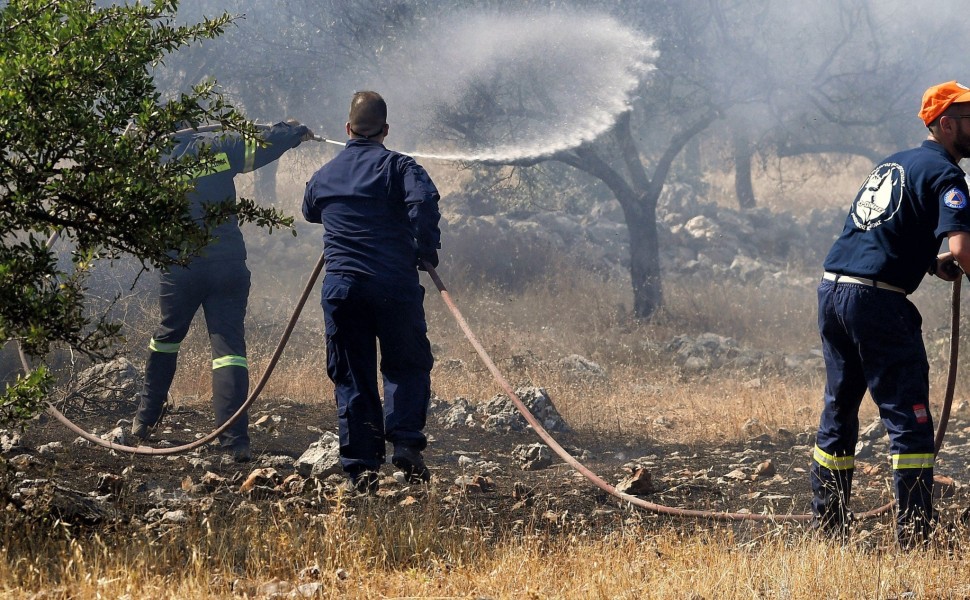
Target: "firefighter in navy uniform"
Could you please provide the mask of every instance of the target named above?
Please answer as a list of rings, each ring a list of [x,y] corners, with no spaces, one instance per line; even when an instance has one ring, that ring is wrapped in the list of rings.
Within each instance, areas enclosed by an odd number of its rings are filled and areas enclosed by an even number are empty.
[[[212,399],[217,425],[225,423],[247,399],[249,384],[244,324],[250,287],[250,272],[246,265],[246,247],[237,219],[234,215],[213,229],[211,242],[185,266],[174,265],[160,273],[159,298],[161,321],[149,344],[150,352],[145,371],[145,382],[132,428],[133,437],[143,441],[147,439],[161,416],[176,369],[178,350],[198,309],[203,308],[212,354]],[[181,130],[172,135],[175,143],[171,158],[198,154],[202,147],[208,148],[215,161],[214,169],[195,178],[195,187],[188,197],[193,218],[202,219],[206,205],[236,200],[234,175],[249,172],[272,162],[313,135],[306,126],[292,120],[271,126],[257,126],[264,143],[220,130],[214,131]],[[248,415],[244,415],[220,436],[220,443],[238,462],[248,462],[251,458],[248,430]]]
[[[382,143],[388,132],[386,103],[376,92],[357,92],[353,98],[346,130],[349,139],[345,149],[313,175],[305,191],[303,213],[308,222],[322,223],[326,271],[322,287],[328,361],[327,372],[335,387],[342,467],[357,491],[375,493],[378,485],[378,470],[385,460],[385,440],[393,444],[392,462],[413,482],[428,482],[431,476],[421,455],[427,444],[424,430],[430,396],[430,373],[433,363],[423,306],[424,289],[419,283],[418,271],[423,261],[437,267],[440,243],[438,192],[425,170],[409,156],[387,150]],[[382,406],[377,380],[377,346],[379,341],[384,397]]]
[[[958,162],[970,154],[970,89],[949,81],[926,90],[919,115],[930,132],[921,146],[889,156],[872,171],[852,204],[842,232],[824,261],[824,274],[818,288],[818,319],[827,376],[823,408],[811,466],[814,524],[820,531],[843,539],[851,522],[849,503],[859,425],[858,413],[865,391],[869,391],[888,430],[897,510],[897,539],[904,548],[927,542],[933,526],[932,492],[934,457],[934,429],[929,407],[929,368],[921,331],[921,316],[908,298],[928,272],[950,282],[960,277],[960,267],[970,268],[970,213],[967,182]],[[938,254],[943,240],[947,238],[949,251]]]

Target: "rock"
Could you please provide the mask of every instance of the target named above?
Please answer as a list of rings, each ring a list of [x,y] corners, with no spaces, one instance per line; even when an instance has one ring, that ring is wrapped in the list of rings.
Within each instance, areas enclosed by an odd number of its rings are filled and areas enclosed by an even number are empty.
[[[87,402],[98,404],[113,403],[122,403],[134,405],[131,401],[139,392],[142,386],[142,377],[138,369],[126,358],[121,357],[109,362],[95,365],[85,370],[78,376],[77,383],[69,394],[68,399],[81,397]]]
[[[766,270],[765,265],[756,260],[743,255],[738,255],[729,266],[729,270],[733,272],[739,280],[745,283],[754,283],[760,281],[764,275]]]
[[[170,511],[166,511],[162,516],[161,521],[168,523],[184,523],[188,521],[188,517],[186,515],[184,510],[174,510]]]
[[[597,379],[602,380],[608,377],[606,370],[598,364],[588,359],[577,354],[572,354],[559,360],[558,365],[564,371],[575,376],[585,379]]]
[[[757,465],[754,472],[755,479],[765,479],[773,477],[777,471],[773,461],[769,459],[762,462]]]
[[[115,474],[107,473],[101,473],[98,477],[98,481],[96,487],[97,491],[103,494],[119,494],[123,488],[124,484],[124,478]]]
[[[955,480],[944,475],[934,474],[933,481],[933,499],[951,498],[955,495],[957,484]]]
[[[437,417],[439,422],[444,428],[449,429],[463,427],[467,426],[469,419],[474,423],[473,416],[474,411],[468,399],[459,396],[452,402],[446,405],[443,412]]]
[[[720,229],[718,224],[705,216],[696,216],[686,222],[684,228],[687,234],[694,239],[704,241],[711,241],[720,236]]]
[[[655,490],[652,484],[652,478],[650,472],[643,468],[639,468],[631,475],[620,481],[616,486],[616,490],[622,493],[633,495],[646,495],[654,492]]]
[[[455,481],[455,485],[459,487],[461,491],[468,493],[481,492],[487,492],[495,489],[494,483],[491,478],[479,475],[474,476],[460,476]]]
[[[274,487],[280,482],[281,478],[275,469],[269,468],[262,468],[252,471],[240,487],[240,493],[246,494],[251,492],[258,486]]]
[[[339,460],[339,437],[334,432],[324,432],[318,441],[312,443],[306,451],[294,462],[294,466],[302,477],[312,477],[324,480],[329,475],[343,473]]]
[[[518,461],[522,469],[527,471],[540,470],[552,465],[552,458],[550,449],[545,444],[537,443],[529,445],[517,445],[512,452],[512,457]]]
[[[263,415],[254,422],[252,426],[257,430],[261,430],[275,437],[279,437],[281,426],[285,423],[285,419],[279,415]]]
[[[224,486],[228,485],[228,479],[210,471],[208,471],[202,476],[201,483],[207,491],[212,492]]]
[[[970,402],[963,400],[964,401],[955,402],[951,413],[951,417],[963,420],[970,420]]]
[[[498,394],[478,408],[478,413],[486,416],[483,426],[486,430],[503,433],[510,431],[523,431],[528,428],[528,423],[518,410],[512,400],[503,394]],[[531,386],[516,389],[516,395],[525,406],[546,430],[551,432],[562,431],[569,431],[569,427],[561,417],[545,390],[540,387]]]
[[[860,430],[859,439],[870,441],[879,439],[887,435],[887,431],[882,421],[879,417],[876,417],[870,424]]]
[[[95,525],[116,520],[119,515],[114,508],[100,500],[93,499],[86,494],[60,485],[48,479],[22,480],[17,491],[10,495],[11,503],[24,513],[36,518],[48,518],[59,519],[67,523]]]
[[[750,438],[766,434],[768,429],[756,418],[750,418],[742,426],[742,432]]]
[[[128,445],[124,427],[116,427],[108,432],[98,437],[108,442],[120,445]]]
[[[21,434],[15,431],[0,430],[0,453],[9,453],[22,450],[21,443],[22,438]]]
[[[63,444],[60,442],[51,442],[37,447],[37,451],[39,455],[45,456],[49,456],[56,455],[63,448]]]

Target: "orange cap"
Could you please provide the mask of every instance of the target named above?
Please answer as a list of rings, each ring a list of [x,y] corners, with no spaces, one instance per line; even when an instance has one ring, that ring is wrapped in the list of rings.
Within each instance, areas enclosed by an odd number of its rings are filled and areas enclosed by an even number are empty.
[[[928,126],[946,110],[952,103],[970,102],[970,88],[955,81],[951,81],[933,86],[927,89],[922,98],[922,106],[918,116],[923,120],[924,124]]]

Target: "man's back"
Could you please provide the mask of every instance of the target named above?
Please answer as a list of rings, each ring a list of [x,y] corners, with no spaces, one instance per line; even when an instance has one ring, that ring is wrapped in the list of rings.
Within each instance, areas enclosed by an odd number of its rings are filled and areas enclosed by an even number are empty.
[[[419,247],[423,245],[435,249],[438,244],[438,192],[424,170],[408,156],[387,150],[380,142],[352,138],[340,154],[314,174],[307,186],[303,209],[307,221],[323,224],[327,272],[360,275],[405,283],[417,281],[416,267]]]
[[[883,161],[873,170],[857,194],[841,234],[824,262],[825,271],[883,281],[911,292],[916,289],[936,255],[944,235],[949,231],[966,227],[958,222],[965,220],[958,206],[951,206],[953,210],[941,212],[941,200],[944,207],[967,197],[967,189],[963,172],[938,143],[926,140],[921,146],[894,154]]]

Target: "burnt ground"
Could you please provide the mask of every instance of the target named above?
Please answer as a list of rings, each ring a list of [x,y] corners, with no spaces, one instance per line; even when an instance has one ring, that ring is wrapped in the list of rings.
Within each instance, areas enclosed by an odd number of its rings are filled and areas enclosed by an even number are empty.
[[[142,524],[161,518],[162,512],[213,501],[228,506],[281,502],[319,506],[320,498],[334,498],[341,478],[335,475],[321,481],[298,477],[292,463],[324,431],[337,429],[332,408],[268,398],[252,411],[251,432],[254,460],[247,464],[235,464],[214,445],[176,457],[133,456],[109,451],[84,442],[52,418],[43,417],[30,423],[18,444],[1,455],[8,466],[0,471],[7,499],[23,513],[53,512],[58,518],[98,528]],[[631,523],[659,527],[667,523],[691,532],[713,526],[711,521],[675,519],[628,506],[600,490],[554,456],[550,467],[524,471],[513,449],[541,441],[531,430],[497,433],[463,427],[444,429],[435,417],[443,411],[433,409],[428,428],[431,441],[426,457],[434,475],[430,489],[397,482],[391,465],[385,465],[379,501],[391,507],[406,506],[423,497],[439,503],[468,520],[470,526],[520,528],[605,534]],[[780,514],[809,512],[808,474],[810,433],[758,436],[743,444],[714,446],[665,444],[634,439],[570,432],[553,435],[592,470],[614,485],[640,466],[649,474],[650,486],[637,495],[653,503],[693,509]],[[970,481],[970,423],[958,420],[949,424],[948,447],[936,472],[955,481],[941,490],[945,497],[936,502],[945,522],[961,527],[969,501],[965,482]],[[875,440],[871,459],[859,458],[853,500],[856,511],[877,507],[891,499],[890,471],[884,462],[885,440]],[[172,444],[186,444],[211,429],[211,409],[184,405],[170,412],[156,438]],[[862,522],[857,528],[860,540],[889,529],[889,516]],[[733,525],[744,538],[755,538],[773,526],[748,522]],[[259,479],[253,490],[240,489],[254,470],[270,467],[277,472]],[[100,415],[101,431],[130,414]],[[57,494],[24,491],[44,481],[58,490]],[[805,529],[797,523],[791,530],[797,534]],[[350,497],[349,502],[374,500]],[[267,416],[263,425],[252,425]]]

